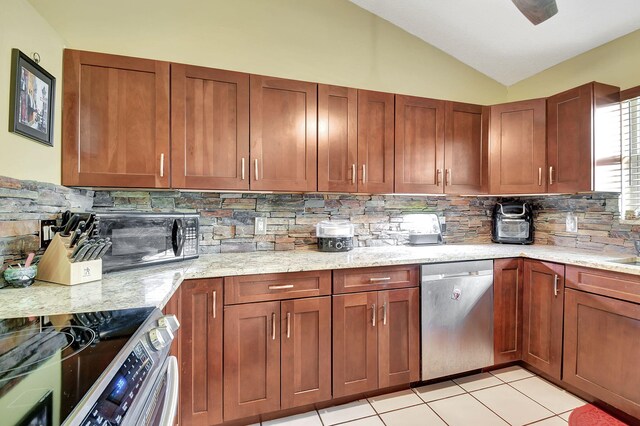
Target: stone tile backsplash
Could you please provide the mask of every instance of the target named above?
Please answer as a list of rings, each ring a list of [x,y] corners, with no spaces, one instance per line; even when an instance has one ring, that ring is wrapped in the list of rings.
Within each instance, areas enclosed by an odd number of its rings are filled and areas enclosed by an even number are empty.
[[[0,263],[5,265],[25,258],[28,253],[39,248],[39,220],[56,218],[63,210],[84,211],[130,210],[166,212],[198,212],[201,216],[201,253],[315,249],[315,223],[328,219],[350,219],[355,225],[357,246],[401,245],[407,243],[408,235],[400,227],[404,214],[433,212],[446,220],[445,242],[450,243],[489,243],[491,236],[491,211],[498,197],[322,194],[272,194],[126,190],[113,191],[73,189],[55,185],[0,177]],[[533,204],[535,212],[535,244],[554,245],[598,251],[608,251],[634,254],[633,239],[640,239],[640,225],[619,222],[618,193],[589,193],[585,194],[520,197]],[[565,233],[565,219],[568,211],[573,211],[578,219],[578,233]],[[254,235],[254,219],[257,215],[267,218],[267,235]]]

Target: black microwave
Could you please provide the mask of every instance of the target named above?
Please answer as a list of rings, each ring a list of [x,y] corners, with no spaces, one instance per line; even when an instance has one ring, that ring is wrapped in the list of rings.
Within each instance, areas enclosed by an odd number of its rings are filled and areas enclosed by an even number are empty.
[[[111,212],[109,213],[96,213],[99,238],[110,238],[112,246],[102,258],[103,262],[103,271],[108,272],[154,264],[197,258],[199,253],[199,214]]]

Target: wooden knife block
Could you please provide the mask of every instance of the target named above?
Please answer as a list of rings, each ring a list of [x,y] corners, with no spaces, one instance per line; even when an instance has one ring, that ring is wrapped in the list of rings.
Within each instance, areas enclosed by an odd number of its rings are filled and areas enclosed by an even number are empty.
[[[73,263],[69,260],[72,250],[67,248],[71,237],[63,237],[56,233],[49,246],[40,260],[36,279],[44,281],[67,285],[73,285],[100,280],[102,277],[102,259]]]

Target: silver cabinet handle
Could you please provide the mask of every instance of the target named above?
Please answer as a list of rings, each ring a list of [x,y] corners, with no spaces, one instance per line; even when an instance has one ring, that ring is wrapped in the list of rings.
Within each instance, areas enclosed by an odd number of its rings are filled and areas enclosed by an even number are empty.
[[[286,316],[287,318],[287,334],[286,332],[287,338],[290,338],[290,331],[291,323],[290,321],[291,315],[288,311]]]
[[[383,325],[387,325],[387,302],[385,301],[383,305]]]
[[[366,182],[366,166],[364,163],[362,166],[362,183],[365,184]]]
[[[371,306],[372,310],[372,326],[375,327],[376,325],[376,304],[372,304]]]
[[[542,184],[542,168],[540,167],[538,171],[538,185],[541,186]]]
[[[557,274],[554,277],[554,296],[557,297],[558,295],[558,278],[559,278]]]
[[[436,186],[440,186],[441,180],[441,176],[442,172],[441,169],[438,168],[436,171]]]
[[[271,290],[276,290],[289,289],[294,288],[294,285],[292,284],[289,284],[285,285],[272,285],[268,286],[268,289]]]
[[[242,158],[241,161],[241,179],[244,180],[245,180],[245,158]]]
[[[356,182],[356,164],[352,164],[352,184],[355,184]]]
[[[216,308],[217,302],[217,291],[213,291],[212,298],[213,302],[213,306],[212,315],[214,319],[216,318],[217,314],[217,306]]]
[[[445,180],[445,186],[449,186],[451,183],[451,169],[446,169]]]
[[[371,277],[370,279],[369,277],[369,282],[377,282],[390,281],[391,279],[391,277]]]
[[[276,314],[274,313],[272,313],[272,340],[275,340],[276,338]]]
[[[549,185],[552,185],[553,183],[553,166],[550,166],[549,169]]]
[[[255,159],[254,163],[255,165],[255,180],[257,181],[259,178],[259,172],[258,163],[258,159]]]
[[[164,177],[164,153],[161,153],[160,158],[160,177]]]

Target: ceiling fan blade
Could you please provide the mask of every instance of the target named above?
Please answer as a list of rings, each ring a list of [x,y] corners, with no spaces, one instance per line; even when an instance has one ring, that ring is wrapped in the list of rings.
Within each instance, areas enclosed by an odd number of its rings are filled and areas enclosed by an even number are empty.
[[[556,14],[558,11],[557,5],[555,0],[512,0],[512,1],[528,20],[535,25],[537,25],[545,21]]]

